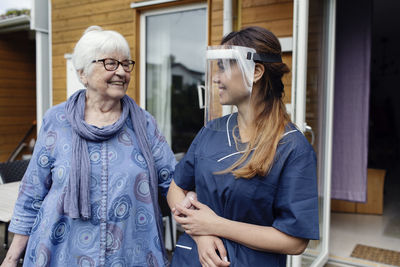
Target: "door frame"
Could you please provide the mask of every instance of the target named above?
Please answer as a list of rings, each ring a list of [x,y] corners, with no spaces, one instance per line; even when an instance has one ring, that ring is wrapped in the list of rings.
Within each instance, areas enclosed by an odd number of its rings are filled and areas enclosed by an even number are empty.
[[[336,0],[325,0],[326,6],[325,12],[326,16],[326,22],[324,41],[324,47],[325,45],[323,56],[325,60],[324,91],[322,96],[323,106],[322,110],[321,141],[321,161],[319,167],[319,173],[320,177],[325,177],[323,191],[323,195],[325,198],[323,204],[323,226],[321,230],[323,238],[320,255],[315,260],[311,266],[323,266],[328,261],[329,255],[330,226],[331,202],[331,184],[332,162],[332,150],[333,128],[334,95],[335,61],[336,26]]]
[[[335,35],[336,13],[336,0],[325,0],[325,9],[323,14],[325,21],[324,36],[323,59],[325,72],[323,73],[322,78],[324,80],[321,99],[322,103],[321,114],[320,137],[320,156],[318,164],[318,177],[323,177],[322,199],[322,228],[320,224],[321,237],[320,250],[317,257],[311,262],[311,267],[320,267],[327,263],[329,256],[330,213],[331,178],[332,158],[333,115],[334,99],[334,77],[335,55]],[[294,0],[293,29],[293,36],[292,95],[292,120],[298,126],[302,132],[305,132],[307,127],[305,118],[306,110],[307,67],[308,31],[308,15],[309,0]],[[294,267],[301,266],[301,256],[289,256],[287,266]]]

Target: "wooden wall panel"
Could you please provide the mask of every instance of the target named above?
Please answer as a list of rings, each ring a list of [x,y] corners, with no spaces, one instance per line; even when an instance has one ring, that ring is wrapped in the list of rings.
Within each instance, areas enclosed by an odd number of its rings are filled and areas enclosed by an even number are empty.
[[[0,34],[0,162],[5,162],[29,129],[36,118],[36,79],[35,46],[35,40],[30,38],[29,31],[22,31],[14,33],[6,33]]]
[[[208,2],[209,14],[209,19],[208,24],[209,22],[208,43],[210,45],[219,45],[223,35],[223,0],[209,0]]]
[[[259,22],[274,21],[285,19],[291,19],[293,16],[293,3],[290,2],[286,3],[281,3],[250,7],[242,8],[242,15],[241,22],[242,20],[242,25],[246,25],[255,23]],[[283,36],[278,32],[274,33],[279,37]]]

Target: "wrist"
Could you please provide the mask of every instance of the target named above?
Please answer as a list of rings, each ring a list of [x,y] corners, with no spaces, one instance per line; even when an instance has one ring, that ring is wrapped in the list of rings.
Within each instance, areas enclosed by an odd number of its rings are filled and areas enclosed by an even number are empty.
[[[6,262],[11,263],[18,263],[19,259],[19,256],[18,256],[11,254],[7,254],[5,258],[6,260]]]
[[[218,236],[224,237],[224,231],[227,226],[227,223],[225,222],[229,221],[223,217],[219,216],[218,216],[215,222],[211,228],[210,226],[210,230],[211,230],[213,235]]]
[[[200,236],[196,235],[190,235],[193,240],[197,243],[198,240]]]

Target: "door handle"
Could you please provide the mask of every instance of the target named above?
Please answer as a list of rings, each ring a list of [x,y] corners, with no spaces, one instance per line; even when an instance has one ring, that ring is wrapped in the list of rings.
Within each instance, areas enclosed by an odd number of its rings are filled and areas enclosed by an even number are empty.
[[[310,126],[306,124],[305,127],[305,132],[307,132],[311,134],[311,145],[314,145],[315,139],[315,134],[311,126]]]
[[[199,103],[199,107],[200,109],[204,109],[205,107],[203,99],[203,90],[205,93],[205,87],[206,86],[198,84],[200,85],[197,85],[198,99]]]

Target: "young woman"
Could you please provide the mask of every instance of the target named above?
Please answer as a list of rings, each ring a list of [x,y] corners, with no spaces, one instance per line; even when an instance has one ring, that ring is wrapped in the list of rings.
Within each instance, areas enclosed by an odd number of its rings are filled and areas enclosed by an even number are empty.
[[[281,60],[281,49],[278,39],[268,30],[258,27],[250,27],[237,32],[230,33],[222,41],[221,46],[207,48],[207,63],[206,84],[208,95],[208,108],[206,112],[206,125],[199,132],[185,156],[176,167],[175,174],[168,193],[168,201],[174,213],[176,221],[186,230],[179,240],[172,261],[172,266],[286,266],[286,254],[300,254],[306,249],[309,239],[319,239],[318,218],[318,202],[315,153],[303,134],[291,123],[282,100],[284,89],[281,77],[290,70]],[[236,106],[237,111],[216,119],[215,114],[219,111],[215,104]],[[181,203],[188,191],[196,191],[198,200],[192,199],[191,204],[195,209],[187,208]]]

